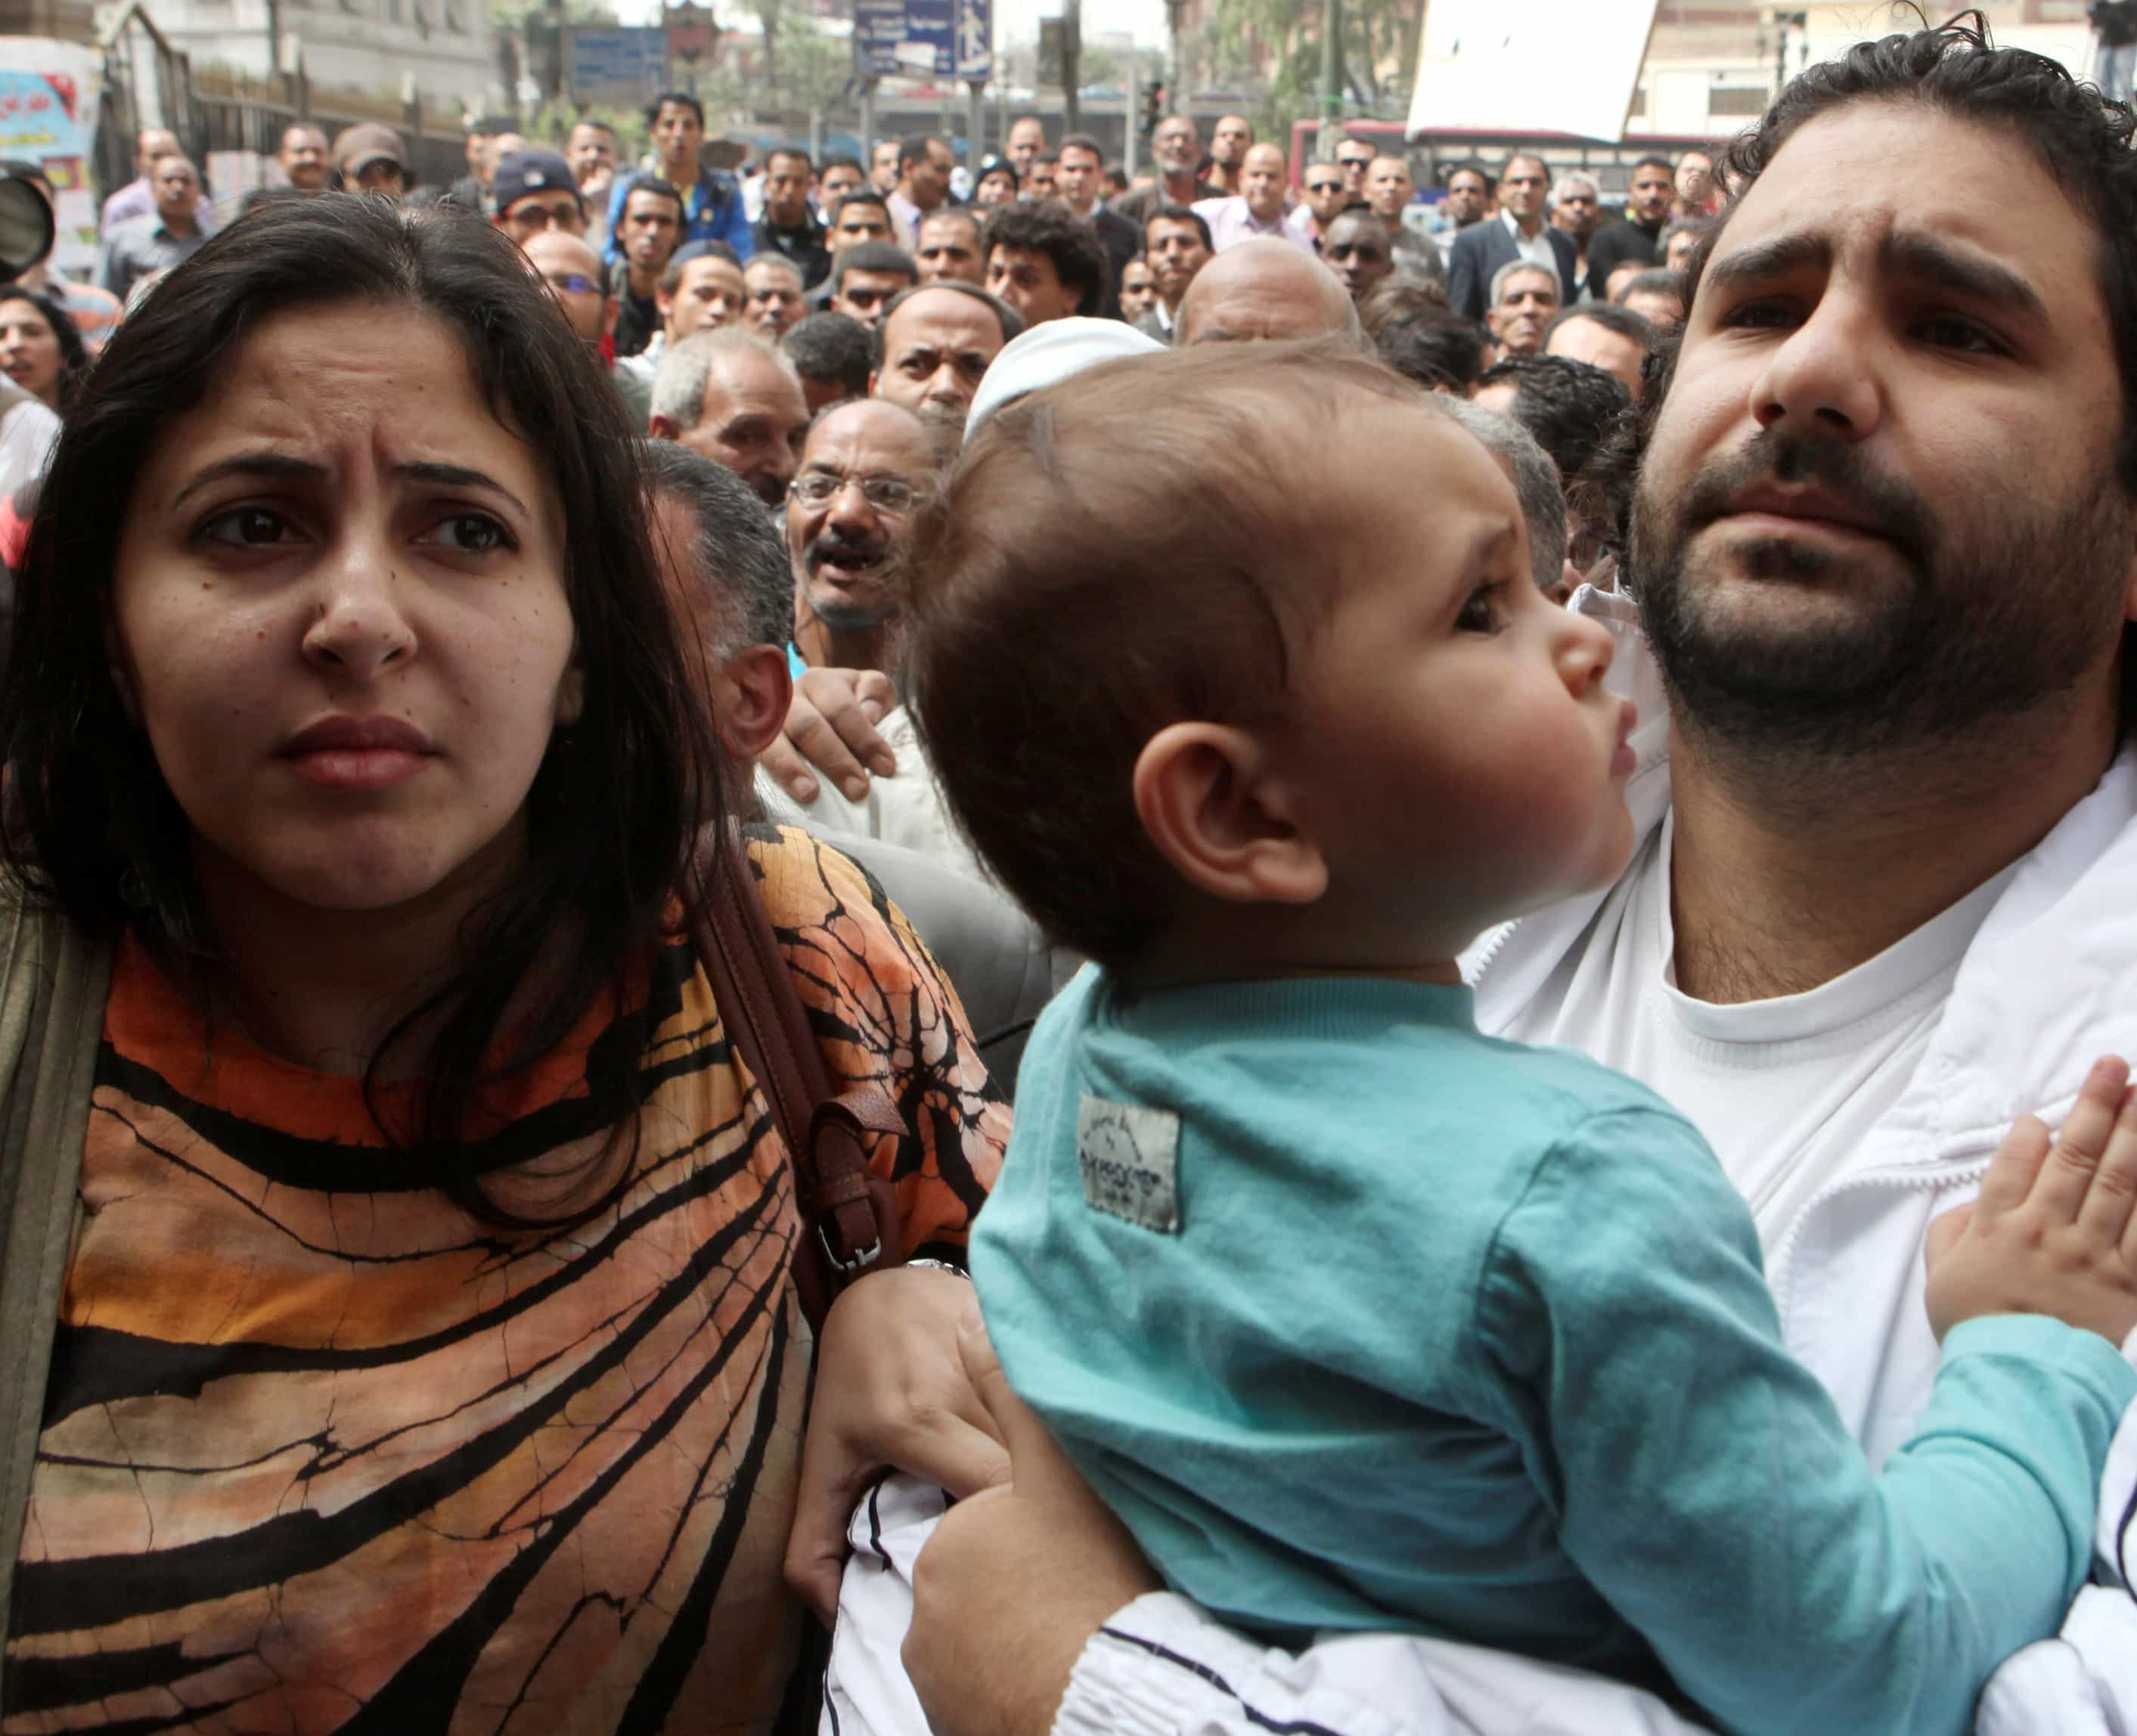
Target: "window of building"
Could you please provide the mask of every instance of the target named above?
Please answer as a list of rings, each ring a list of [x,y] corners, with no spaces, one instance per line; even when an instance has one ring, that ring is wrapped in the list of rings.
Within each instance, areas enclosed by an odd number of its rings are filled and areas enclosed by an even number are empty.
[[[1771,100],[1771,91],[1767,86],[1716,87],[1709,92],[1708,109],[1711,115],[1756,116],[1763,114]]]

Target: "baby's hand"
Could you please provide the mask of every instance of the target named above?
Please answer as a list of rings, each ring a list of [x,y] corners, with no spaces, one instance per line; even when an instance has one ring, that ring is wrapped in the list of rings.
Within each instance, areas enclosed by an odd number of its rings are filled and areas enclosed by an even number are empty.
[[[2100,1334],[2119,1346],[2137,1326],[2137,1093],[2128,1091],[2130,1066],[2118,1057],[2097,1061],[2053,1145],[2044,1125],[2032,1116],[2021,1116],[1995,1155],[1975,1204],[1945,1213],[1930,1225],[1926,1249],[1928,1311],[1938,1339],[1964,1319],[2003,1313],[2042,1313]]]

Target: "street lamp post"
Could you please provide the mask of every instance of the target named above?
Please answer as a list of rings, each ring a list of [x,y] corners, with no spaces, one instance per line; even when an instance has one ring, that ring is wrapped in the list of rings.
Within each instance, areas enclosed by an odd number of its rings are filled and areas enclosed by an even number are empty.
[[[1342,22],[1341,0],[1322,0],[1321,105],[1322,112],[1319,153],[1325,159],[1332,158],[1340,128],[1342,93],[1342,59],[1341,41]]]

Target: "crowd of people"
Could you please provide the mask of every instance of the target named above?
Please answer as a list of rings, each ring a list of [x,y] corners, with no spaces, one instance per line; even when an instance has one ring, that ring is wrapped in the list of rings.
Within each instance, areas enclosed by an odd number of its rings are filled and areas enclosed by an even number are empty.
[[[1727,148],[1632,163],[1623,192],[1530,150],[1453,168],[1423,201],[1407,158],[1342,136],[1298,174],[1244,117],[1160,119],[1142,180],[1029,114],[979,163],[928,134],[711,170],[695,97],[652,104],[643,159],[592,121],[547,144],[479,119],[460,181],[421,187],[392,129],[289,127],[275,187],[219,207],[173,136],[144,131],[90,284],[35,265],[0,290],[0,556],[12,584],[1,705],[0,1729],[811,1730],[888,1736],[1309,1730],[1339,1736],[1697,1736],[1705,1731],[2112,1736],[2137,1714],[2137,764],[2126,747],[2137,592],[2137,124],[2127,106],[1964,22],[1865,44],[1805,71]]]

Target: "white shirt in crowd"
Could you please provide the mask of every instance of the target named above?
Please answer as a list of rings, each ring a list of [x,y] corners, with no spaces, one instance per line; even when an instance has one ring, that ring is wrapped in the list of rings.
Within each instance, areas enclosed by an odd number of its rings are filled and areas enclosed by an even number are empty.
[[[1541,224],[1534,235],[1525,234],[1512,213],[1502,211],[1499,216],[1511,237],[1516,250],[1523,260],[1533,264],[1549,268],[1555,276],[1558,268],[1557,259],[1549,239],[1548,226]]]

